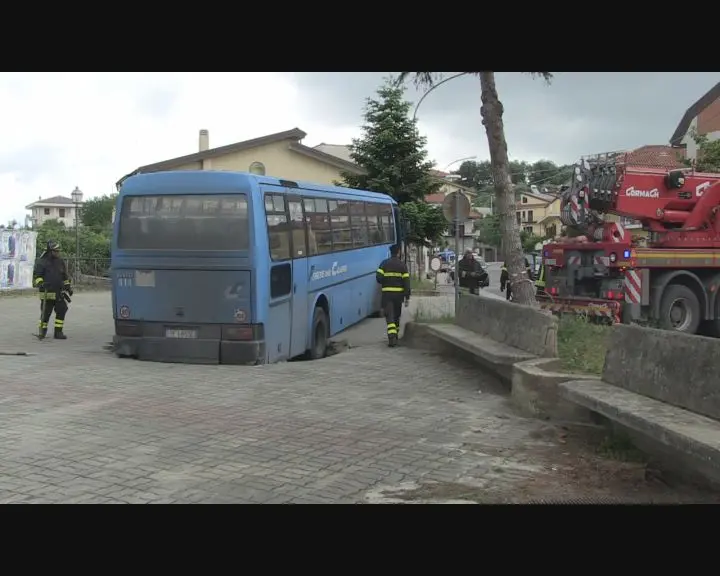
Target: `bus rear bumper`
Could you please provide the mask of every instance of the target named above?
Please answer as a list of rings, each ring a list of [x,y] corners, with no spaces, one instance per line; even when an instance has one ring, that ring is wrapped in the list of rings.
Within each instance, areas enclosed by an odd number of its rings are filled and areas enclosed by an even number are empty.
[[[176,363],[199,364],[256,365],[265,363],[265,340],[235,341],[225,341],[214,339],[182,339],[155,337],[135,337],[114,335],[113,340],[115,354],[122,357],[131,357],[147,361]]]

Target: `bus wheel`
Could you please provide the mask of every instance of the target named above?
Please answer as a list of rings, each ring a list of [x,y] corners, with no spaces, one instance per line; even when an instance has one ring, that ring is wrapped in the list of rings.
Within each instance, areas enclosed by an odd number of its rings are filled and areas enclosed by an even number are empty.
[[[700,304],[696,295],[691,289],[683,285],[675,284],[667,287],[662,297],[659,313],[660,324],[663,329],[672,330],[689,334],[695,334],[699,327],[701,319]]]
[[[327,315],[321,307],[316,307],[313,315],[311,339],[311,344],[308,356],[310,360],[325,358],[327,350],[329,337],[329,328]]]

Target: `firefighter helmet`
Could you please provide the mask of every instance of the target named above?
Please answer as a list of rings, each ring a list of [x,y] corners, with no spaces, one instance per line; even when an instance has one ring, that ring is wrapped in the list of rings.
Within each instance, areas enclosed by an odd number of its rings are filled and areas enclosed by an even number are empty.
[[[47,243],[47,250],[50,251],[57,251],[61,249],[61,247],[60,243],[53,240],[49,240]]]

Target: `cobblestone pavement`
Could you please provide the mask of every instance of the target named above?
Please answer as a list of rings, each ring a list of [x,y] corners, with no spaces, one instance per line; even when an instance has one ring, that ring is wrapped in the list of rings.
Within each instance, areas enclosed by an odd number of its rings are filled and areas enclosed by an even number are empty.
[[[0,469],[0,502],[131,503],[328,503],[406,501],[502,501],[527,491],[527,486],[542,479],[552,484],[565,449],[545,424],[515,416],[494,382],[465,367],[408,348],[389,349],[384,345],[382,320],[371,320],[346,335],[353,346],[346,352],[317,362],[293,362],[253,368],[159,364],[118,359],[101,348],[112,336],[109,293],[77,293],[66,323],[70,340],[38,342],[30,334],[35,329],[37,301],[28,297],[0,298]],[[6,355],[25,351],[29,356]]]

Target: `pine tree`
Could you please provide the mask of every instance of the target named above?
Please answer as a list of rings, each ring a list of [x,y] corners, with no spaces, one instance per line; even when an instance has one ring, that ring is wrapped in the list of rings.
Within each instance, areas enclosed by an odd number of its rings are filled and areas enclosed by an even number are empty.
[[[411,103],[404,99],[404,90],[389,80],[377,91],[377,99],[368,98],[364,114],[363,136],[352,140],[350,147],[350,156],[355,163],[367,172],[361,175],[346,173],[341,174],[345,186],[389,194],[400,204],[417,200],[422,202],[425,196],[438,190],[442,184],[429,173],[434,164],[427,159],[426,138],[419,135],[415,121],[410,116]]]

